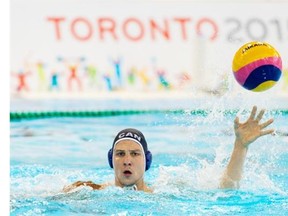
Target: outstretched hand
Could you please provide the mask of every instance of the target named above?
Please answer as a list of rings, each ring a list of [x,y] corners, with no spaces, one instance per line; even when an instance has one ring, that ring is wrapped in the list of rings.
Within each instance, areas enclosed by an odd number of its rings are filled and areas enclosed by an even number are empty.
[[[257,111],[257,107],[254,106],[248,119],[244,123],[240,123],[238,117],[235,118],[234,123],[234,129],[236,138],[233,151],[230,158],[229,162],[221,179],[220,186],[222,188],[239,188],[239,182],[242,177],[243,168],[248,148],[249,145],[257,139],[262,136],[273,133],[275,129],[264,129],[268,126],[273,122],[273,119],[270,119],[262,123],[260,123],[264,114],[265,110],[261,110],[256,116]]]
[[[274,129],[269,129],[265,130],[266,127],[270,125],[273,121],[273,119],[269,119],[269,120],[263,123],[260,123],[261,120],[265,111],[266,110],[261,109],[257,116],[256,115],[257,111],[257,107],[255,106],[254,106],[249,117],[246,122],[242,123],[239,122],[239,117],[236,117],[234,121],[234,128],[236,139],[235,145],[239,145],[236,147],[241,147],[246,148],[254,141],[258,138],[265,135],[270,134],[274,132]]]

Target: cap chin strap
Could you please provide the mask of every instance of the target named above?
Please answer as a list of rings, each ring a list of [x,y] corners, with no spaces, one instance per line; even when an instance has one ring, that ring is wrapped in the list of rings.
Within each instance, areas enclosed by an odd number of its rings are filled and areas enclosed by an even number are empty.
[[[135,183],[134,185],[124,186],[123,189],[126,190],[132,190],[137,191],[138,189]]]

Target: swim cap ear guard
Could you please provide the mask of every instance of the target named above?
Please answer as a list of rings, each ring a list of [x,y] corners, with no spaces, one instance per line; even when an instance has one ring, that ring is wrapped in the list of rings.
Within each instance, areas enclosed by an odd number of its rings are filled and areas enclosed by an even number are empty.
[[[146,165],[145,170],[146,171],[150,168],[152,161],[152,153],[149,151],[148,150],[145,154]],[[108,161],[111,168],[113,168],[113,149],[110,149],[108,152]]]

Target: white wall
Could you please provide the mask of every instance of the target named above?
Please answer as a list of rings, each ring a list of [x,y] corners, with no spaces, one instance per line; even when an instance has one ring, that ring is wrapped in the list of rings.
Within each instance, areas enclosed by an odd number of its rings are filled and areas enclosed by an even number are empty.
[[[183,72],[190,73],[195,85],[216,86],[216,82],[223,73],[230,73],[233,56],[237,49],[246,42],[256,40],[268,42],[278,50],[282,57],[284,67],[288,68],[288,28],[287,1],[265,1],[255,0],[251,3],[247,1],[201,1],[118,1],[66,0],[59,1],[53,0],[11,0],[11,71],[25,70],[25,62],[31,65],[40,61],[45,62],[47,74],[54,70],[66,70],[56,59],[60,56],[72,60],[81,57],[85,57],[85,64],[94,64],[102,74],[113,73],[112,59],[122,58],[122,70],[123,76],[127,75],[130,68],[135,67],[139,70],[143,69],[151,77],[155,76],[153,71],[155,67],[166,71],[167,78],[171,83],[176,82],[177,76]],[[166,29],[166,36],[155,30],[155,39],[151,35],[151,19],[161,28]],[[29,77],[32,88],[36,88],[36,73],[34,67],[34,76]],[[15,79],[11,85],[17,85]],[[60,18],[59,22],[54,20]]]

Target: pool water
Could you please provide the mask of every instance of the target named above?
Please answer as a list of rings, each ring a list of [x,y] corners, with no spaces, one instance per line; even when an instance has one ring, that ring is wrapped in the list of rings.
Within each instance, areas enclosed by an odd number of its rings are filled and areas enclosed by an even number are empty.
[[[11,215],[105,215],[240,215],[287,215],[288,209],[288,135],[288,115],[267,110],[263,119],[275,118],[272,126],[277,132],[275,136],[268,135],[257,140],[251,146],[248,153],[243,177],[240,190],[224,190],[218,189],[219,179],[228,161],[234,142],[233,123],[236,113],[229,114],[216,110],[206,115],[200,115],[192,114],[187,110],[182,113],[167,113],[132,115],[92,118],[54,118],[16,121],[11,123],[11,163],[10,211]],[[113,181],[113,170],[108,166],[107,153],[117,132],[125,127],[133,127],[142,131],[146,137],[149,148],[153,155],[152,167],[145,173],[145,180],[154,190],[153,194],[136,191],[125,191],[120,188],[112,187],[99,191],[93,191],[86,187],[81,188],[71,193],[65,194],[61,191],[64,186],[79,180],[89,180],[99,183],[109,182]],[[240,112],[241,120],[247,118],[248,112]]]

